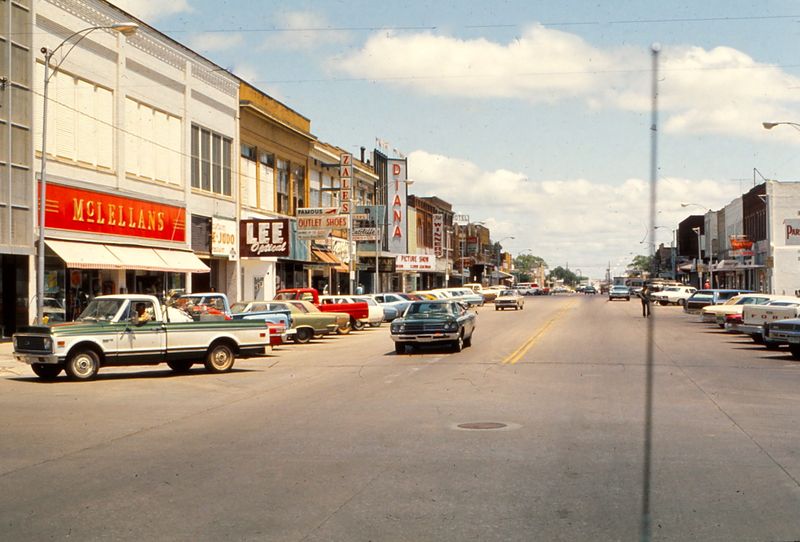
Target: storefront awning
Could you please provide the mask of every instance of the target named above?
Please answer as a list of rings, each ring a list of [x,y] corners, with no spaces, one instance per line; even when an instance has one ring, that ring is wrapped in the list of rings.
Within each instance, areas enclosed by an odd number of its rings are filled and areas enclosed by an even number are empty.
[[[46,240],[46,245],[52,249],[65,263],[68,268],[81,269],[120,269],[121,265],[118,259],[102,244],[81,243],[75,242],[55,240]]]
[[[201,261],[193,252],[107,244],[87,243],[57,240],[46,240],[46,244],[65,262],[66,267],[77,269],[118,269],[159,271],[185,273],[203,273],[210,272],[210,268]]]
[[[192,252],[161,249],[154,249],[158,256],[169,266],[169,270],[173,271],[189,273],[206,273],[210,272],[210,268],[204,263]]]
[[[133,270],[172,271],[169,265],[161,259],[154,249],[148,248],[113,245],[106,245],[109,251],[116,256],[121,263],[121,268]]]

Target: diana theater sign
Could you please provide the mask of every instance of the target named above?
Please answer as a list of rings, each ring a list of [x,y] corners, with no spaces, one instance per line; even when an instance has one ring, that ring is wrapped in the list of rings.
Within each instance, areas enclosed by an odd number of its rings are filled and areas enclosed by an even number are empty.
[[[407,241],[406,237],[407,227],[407,165],[406,160],[391,160],[387,161],[389,176],[387,180],[387,218],[389,238],[388,243],[388,251],[397,254],[403,254],[407,252]]]

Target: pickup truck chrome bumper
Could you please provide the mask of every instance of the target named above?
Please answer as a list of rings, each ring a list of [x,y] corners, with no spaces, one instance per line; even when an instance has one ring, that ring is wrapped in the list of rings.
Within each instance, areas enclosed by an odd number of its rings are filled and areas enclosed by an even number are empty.
[[[726,329],[729,330],[751,335],[763,335],[763,325],[749,324],[726,324]]]
[[[57,364],[63,361],[57,354],[43,354],[21,353],[15,352],[13,355],[15,360],[29,365],[34,363],[41,364]]]
[[[392,334],[391,337],[396,342],[408,343],[412,342],[423,343],[431,343],[443,341],[454,341],[458,339],[459,335],[459,331],[454,331],[452,332],[431,332],[416,334]]]

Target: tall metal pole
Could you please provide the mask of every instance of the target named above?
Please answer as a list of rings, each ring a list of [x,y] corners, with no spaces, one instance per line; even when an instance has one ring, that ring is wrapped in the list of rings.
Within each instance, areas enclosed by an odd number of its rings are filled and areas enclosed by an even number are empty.
[[[377,219],[376,222],[375,254],[375,278],[374,293],[380,293],[379,258],[382,246],[382,230],[380,220],[380,213],[376,212]]]
[[[649,542],[651,538],[652,525],[650,503],[651,490],[652,430],[654,371],[654,317],[647,317],[647,334],[646,357],[644,430],[643,463],[643,483],[640,540],[644,542]],[[655,227],[658,163],[657,159],[658,139],[658,57],[660,50],[660,44],[653,44],[651,48],[652,54],[652,122],[651,126],[650,203],[650,231],[654,240]],[[654,244],[650,250],[651,259],[653,255]]]
[[[44,67],[44,85],[43,89],[42,128],[41,161],[40,175],[39,212],[37,279],[37,289],[36,293],[37,301],[37,325],[43,325],[44,289],[45,261],[45,224],[46,190],[47,186],[46,179],[47,151],[47,117],[48,109],[49,69],[50,61],[53,53],[46,48],[42,48],[45,58]]]

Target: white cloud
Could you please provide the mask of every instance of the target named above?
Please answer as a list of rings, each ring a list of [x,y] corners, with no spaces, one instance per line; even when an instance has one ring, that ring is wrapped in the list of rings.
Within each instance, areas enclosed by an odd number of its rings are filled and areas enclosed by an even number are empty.
[[[274,20],[277,30],[269,35],[263,42],[263,49],[274,50],[309,51],[323,46],[346,43],[350,38],[346,31],[332,28],[332,26],[322,14],[308,11],[294,11],[275,14]]]
[[[617,185],[602,184],[588,179],[573,179],[533,181],[521,173],[504,170],[486,171],[469,161],[415,150],[408,157],[409,177],[415,181],[413,193],[434,195],[452,204],[457,212],[469,214],[472,221],[484,221],[491,230],[494,241],[512,235],[516,239],[503,241],[504,249],[516,254],[528,248],[535,254],[543,257],[551,267],[568,263],[595,278],[603,278],[606,264],[623,260],[620,265],[628,264],[633,254],[647,254],[650,239],[646,238],[649,206],[649,182],[639,179],[629,179]],[[673,229],[690,214],[703,213],[700,209],[680,207],[680,202],[703,202],[715,209],[721,208],[739,195],[738,185],[709,179],[699,180],[669,178],[660,180],[658,188],[659,206],[656,241],[669,246]]]
[[[167,1],[159,0],[115,0],[114,4],[123,10],[146,22],[156,21],[178,13],[189,12],[193,9],[189,4],[188,0],[171,0]]]
[[[511,98],[539,102],[554,102],[570,98],[582,98],[589,107],[611,107],[629,111],[647,111],[650,107],[650,51],[623,47],[600,49],[570,33],[534,25],[525,30],[520,38],[506,44],[481,39],[467,40],[427,33],[374,34],[361,49],[334,63],[348,75],[386,80],[393,86],[401,85],[426,94],[480,98]],[[765,135],[760,123],[765,119],[795,118],[800,100],[800,80],[776,67],[759,63],[740,51],[727,47],[708,49],[686,46],[664,49],[661,63],[660,106],[665,115],[665,129],[672,132],[721,133],[757,137]]]
[[[219,51],[228,50],[242,45],[244,41],[242,34],[233,32],[207,32],[193,35],[188,39],[189,47],[196,51],[203,52]]]

